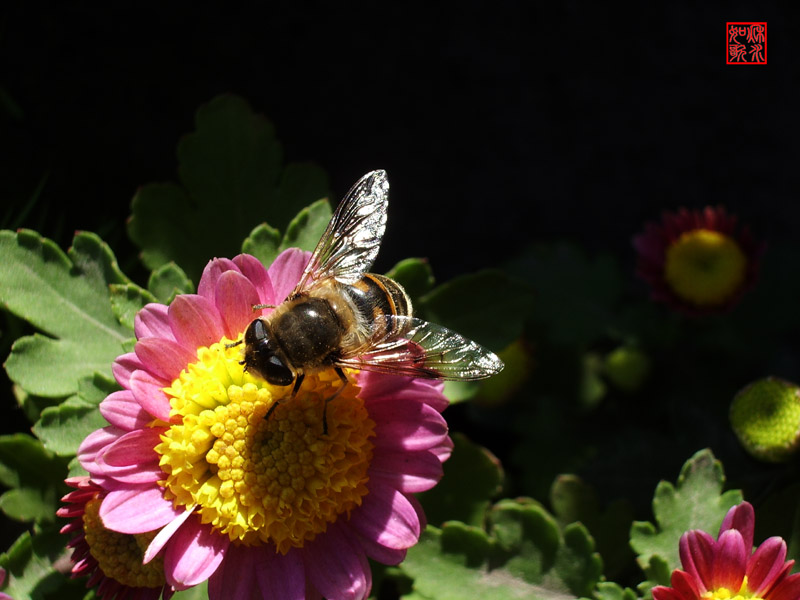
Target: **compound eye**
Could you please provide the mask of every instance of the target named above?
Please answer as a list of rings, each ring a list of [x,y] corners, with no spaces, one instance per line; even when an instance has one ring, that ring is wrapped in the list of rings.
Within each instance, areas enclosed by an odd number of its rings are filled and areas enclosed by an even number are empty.
[[[265,379],[270,383],[274,385],[283,386],[290,385],[294,380],[294,376],[291,370],[283,363],[279,357],[273,354],[260,364],[259,366]]]
[[[244,337],[245,344],[251,344],[260,342],[266,340],[268,337],[267,327],[261,319],[256,319],[251,322],[246,331]]]

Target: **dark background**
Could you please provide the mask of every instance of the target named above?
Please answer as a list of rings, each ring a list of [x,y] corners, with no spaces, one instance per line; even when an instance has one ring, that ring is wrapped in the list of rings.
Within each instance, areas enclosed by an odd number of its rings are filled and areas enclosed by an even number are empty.
[[[175,146],[180,136],[192,130],[196,107],[222,92],[238,93],[275,124],[288,161],[314,161],[327,170],[336,199],[366,170],[386,168],[393,188],[389,225],[376,270],[385,270],[405,256],[429,256],[440,280],[489,264],[497,264],[531,241],[570,238],[593,250],[611,250],[632,264],[631,236],[663,209],[723,203],[764,238],[792,237],[796,221],[798,74],[795,42],[798,10],[772,2],[623,4],[580,2],[533,3],[471,2],[350,8],[338,3],[263,4],[259,9],[117,2],[114,9],[88,3],[45,4],[13,1],[4,11],[0,44],[0,83],[2,87],[0,191],[4,227],[30,226],[68,246],[74,229],[98,230],[122,261],[135,252],[123,231],[131,199],[138,185],[176,178]],[[730,66],[725,63],[725,21],[768,21],[768,66]],[[40,185],[42,189],[32,210],[24,210]]]

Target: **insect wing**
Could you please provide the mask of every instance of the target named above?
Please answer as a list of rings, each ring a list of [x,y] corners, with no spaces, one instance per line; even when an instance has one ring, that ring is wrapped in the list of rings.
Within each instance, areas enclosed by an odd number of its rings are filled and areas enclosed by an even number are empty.
[[[323,280],[331,277],[344,284],[353,284],[370,268],[378,252],[386,224],[389,186],[385,171],[377,170],[365,175],[353,186],[340,203],[320,240],[291,297]]]
[[[500,372],[504,366],[503,362],[492,352],[475,342],[447,328],[417,318],[394,315],[385,315],[387,336],[365,351],[339,361],[340,366],[372,371],[431,379],[450,380],[474,380],[486,378]]]

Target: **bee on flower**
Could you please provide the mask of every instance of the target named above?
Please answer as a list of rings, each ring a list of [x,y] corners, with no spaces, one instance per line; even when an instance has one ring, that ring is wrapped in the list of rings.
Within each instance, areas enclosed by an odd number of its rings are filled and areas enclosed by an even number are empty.
[[[145,564],[160,560],[169,589],[183,590],[207,580],[210,598],[366,598],[372,588],[368,558],[387,564],[400,564],[425,525],[424,513],[412,494],[433,488],[453,447],[442,412],[447,405],[441,379],[479,379],[498,372],[504,364],[492,352],[452,331],[412,316],[410,300],[397,282],[366,272],[376,255],[385,226],[388,185],[381,170],[360,179],[340,205],[313,254],[291,248],[278,256],[268,270],[252,255],[212,260],[203,272],[196,294],[178,295],[170,305],[148,304],[135,316],[135,351],[118,357],[111,370],[122,389],[109,395],[99,406],[109,425],[87,436],[77,456],[94,481],[106,490],[97,512],[105,527],[118,533],[150,536],[143,555]]]

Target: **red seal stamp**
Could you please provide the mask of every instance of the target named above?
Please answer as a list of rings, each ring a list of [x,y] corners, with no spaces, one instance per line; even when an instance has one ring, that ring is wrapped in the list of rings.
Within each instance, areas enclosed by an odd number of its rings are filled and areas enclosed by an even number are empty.
[[[762,65],[767,64],[767,22],[726,22],[726,29],[727,42],[726,64],[739,64]]]

